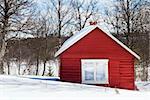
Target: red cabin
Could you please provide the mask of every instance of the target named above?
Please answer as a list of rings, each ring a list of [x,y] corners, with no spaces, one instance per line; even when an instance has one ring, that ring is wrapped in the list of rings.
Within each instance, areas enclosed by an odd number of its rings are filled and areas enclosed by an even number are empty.
[[[131,89],[131,90],[135,89],[134,78],[134,62],[136,59],[140,59],[140,57],[126,46],[117,39],[111,34],[107,32],[105,32],[97,25],[91,25],[81,30],[81,31],[75,34],[66,41],[64,43],[60,49],[56,52],[55,57],[59,56],[60,58],[60,80],[62,81],[79,83],[86,84],[91,84],[96,85],[113,87],[127,89]]]

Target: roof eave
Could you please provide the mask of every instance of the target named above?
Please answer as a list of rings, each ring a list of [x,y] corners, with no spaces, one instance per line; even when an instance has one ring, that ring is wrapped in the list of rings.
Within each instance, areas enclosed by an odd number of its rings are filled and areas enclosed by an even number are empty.
[[[115,41],[121,46],[125,49],[137,59],[140,60],[140,56],[138,55],[130,49],[116,38],[111,34],[109,34],[101,29],[99,26],[97,26],[94,28],[93,28],[86,33],[87,34],[91,32],[93,30],[97,27],[110,37],[111,38]],[[71,46],[71,44],[68,48],[64,49],[66,48],[61,48],[64,46],[62,45],[63,46],[55,53],[55,57],[57,57],[67,49]],[[79,40],[81,40],[79,39],[76,41],[75,41],[72,45],[78,41]],[[82,38],[85,36],[81,37]]]

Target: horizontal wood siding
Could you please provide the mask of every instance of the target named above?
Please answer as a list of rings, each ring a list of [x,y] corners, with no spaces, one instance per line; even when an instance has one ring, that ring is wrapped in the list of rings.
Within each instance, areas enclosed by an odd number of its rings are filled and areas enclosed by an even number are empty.
[[[132,61],[120,61],[120,87],[123,88],[134,89],[135,88],[134,83],[134,62]]]
[[[68,59],[61,59],[61,65],[60,69],[61,67],[60,71],[61,75],[60,76],[62,81],[67,81],[71,82],[80,83],[81,81],[81,71],[80,67],[81,69],[80,65],[80,61],[77,59],[70,59],[66,58]]]
[[[119,87],[119,77],[120,79],[119,74],[119,61],[115,60],[110,60],[109,65],[109,83],[111,87]]]
[[[74,82],[81,83],[81,59],[109,59],[109,84],[106,86],[116,87],[125,88],[129,89],[134,88],[134,57],[127,51],[119,45],[109,37],[100,30],[99,29],[95,29],[90,33],[72,46],[60,55],[61,62],[60,75],[61,80],[64,81]]]

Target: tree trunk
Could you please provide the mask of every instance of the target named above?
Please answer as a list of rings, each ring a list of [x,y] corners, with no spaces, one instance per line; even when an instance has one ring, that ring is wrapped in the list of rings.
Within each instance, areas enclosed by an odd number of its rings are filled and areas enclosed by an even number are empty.
[[[144,64],[143,66],[143,70],[142,81],[147,81],[148,79],[148,68],[147,64]]]
[[[0,74],[4,74],[3,62],[3,58],[5,54],[6,50],[7,42],[6,43],[4,39],[3,38],[2,43],[0,53]]]
[[[19,60],[18,69],[18,75],[20,75],[20,73],[21,67],[20,69],[21,65]]]
[[[4,74],[3,61],[0,61],[0,74]]]
[[[7,66],[8,70],[7,74],[8,73],[9,76],[10,74],[10,63],[11,62],[7,61]]]
[[[149,60],[148,65],[148,70],[149,70],[150,65],[149,67],[150,61],[150,30],[148,33],[148,62]],[[150,76],[149,71],[148,72],[148,80],[149,78],[150,80],[150,77],[149,74]]]
[[[38,75],[39,69],[39,56],[37,57],[36,70],[36,75]]]
[[[44,76],[46,68],[46,61],[44,61],[43,65],[44,63],[44,67],[43,71],[42,76]]]

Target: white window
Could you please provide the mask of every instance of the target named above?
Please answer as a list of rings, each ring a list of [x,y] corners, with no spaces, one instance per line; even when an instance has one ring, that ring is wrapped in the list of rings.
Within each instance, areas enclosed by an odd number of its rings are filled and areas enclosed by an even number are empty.
[[[110,60],[106,59],[83,59],[81,60],[82,72],[82,83],[93,84],[108,84],[108,61]]]

